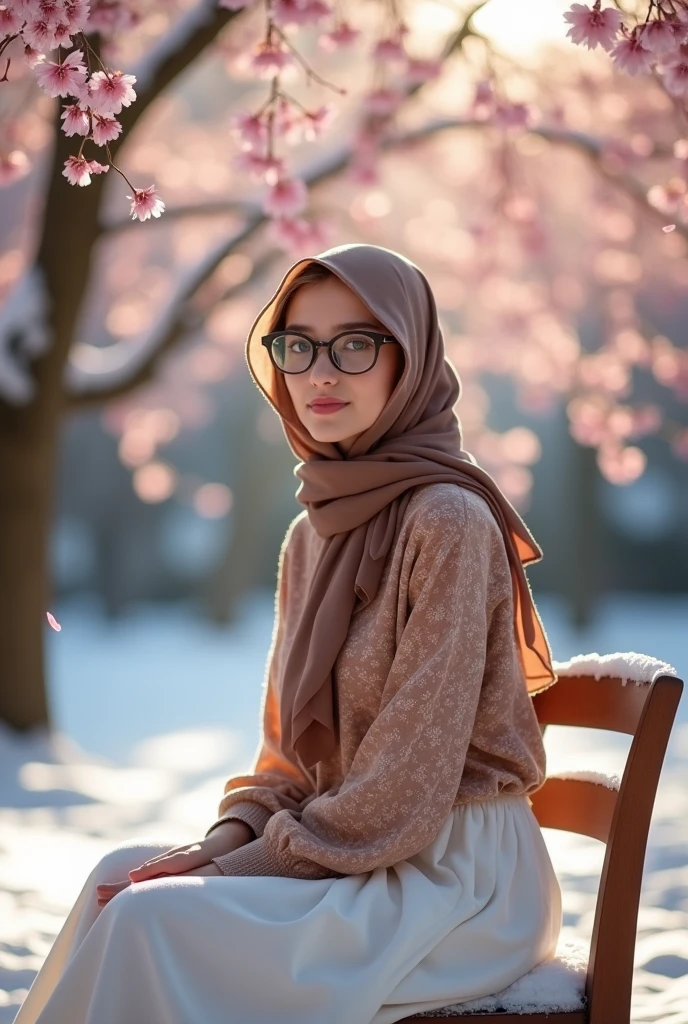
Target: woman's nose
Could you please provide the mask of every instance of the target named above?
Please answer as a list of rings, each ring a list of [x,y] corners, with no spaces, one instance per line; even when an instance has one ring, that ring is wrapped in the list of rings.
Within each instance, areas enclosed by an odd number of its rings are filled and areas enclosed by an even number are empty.
[[[324,347],[316,350],[316,358],[311,368],[310,373],[311,380],[315,383],[330,383],[336,381],[338,372],[329,357],[328,350]]]

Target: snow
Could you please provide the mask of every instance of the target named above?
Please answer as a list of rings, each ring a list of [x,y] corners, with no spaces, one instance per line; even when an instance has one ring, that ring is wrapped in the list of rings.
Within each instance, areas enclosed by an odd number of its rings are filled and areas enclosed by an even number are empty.
[[[661,675],[677,675],[675,668],[668,663],[647,655],[635,652],[629,652],[600,655],[595,653],[577,655],[564,662],[554,662],[554,668],[559,676],[576,676],[582,674],[592,675],[598,680],[602,677],[615,677],[621,679],[624,686],[630,679],[638,685],[651,683]]]
[[[604,786],[612,790],[619,790],[621,780],[619,775],[590,771],[582,770],[580,771],[571,771],[554,773],[550,773],[551,777],[562,779],[573,779],[581,781],[585,781]]]
[[[225,778],[249,768],[258,738],[261,682],[272,629],[272,595],[264,591],[246,600],[241,618],[229,629],[217,629],[186,607],[138,606],[115,624],[104,621],[95,599],[70,600],[51,609],[62,626],[60,634],[47,629],[54,731],[17,736],[0,723],[0,1024],[11,1022],[91,868],[112,847],[133,837],[163,839],[172,845],[198,839],[214,818]],[[683,695],[660,781],[649,838],[638,923],[633,994],[633,1022],[688,1023],[688,713]],[[647,663],[634,662],[645,682],[666,665],[688,680],[688,598],[638,595],[611,596],[600,605],[593,627],[578,635],[568,627],[562,602],[540,596],[537,603],[555,655],[570,662],[573,675],[580,671],[579,651],[647,651]],[[580,996],[604,846],[595,840],[546,829],[545,838],[564,891],[564,923],[557,959],[530,972],[502,997],[502,1006],[513,1001],[520,1009],[575,1005]],[[606,784],[622,774],[630,736],[549,726],[545,736],[550,774],[572,774]],[[619,654],[597,656],[592,670],[619,675]]]
[[[507,1011],[525,1013],[563,1012],[581,1010],[584,1006],[584,994],[587,966],[587,947],[582,942],[561,941],[557,949],[557,954],[552,960],[542,963],[507,988],[487,997],[468,1001],[460,1005],[461,1013],[489,1012],[493,1013]],[[448,1005],[439,1015],[444,1017],[457,1017],[459,1007]],[[438,1015],[438,1010],[418,1015],[428,1018]]]
[[[42,273],[36,265],[20,276],[9,296],[0,306],[0,398],[15,406],[22,406],[30,403],[35,394],[35,384],[30,365],[31,359],[44,354],[50,345],[52,336],[47,317],[50,301],[47,294]]]

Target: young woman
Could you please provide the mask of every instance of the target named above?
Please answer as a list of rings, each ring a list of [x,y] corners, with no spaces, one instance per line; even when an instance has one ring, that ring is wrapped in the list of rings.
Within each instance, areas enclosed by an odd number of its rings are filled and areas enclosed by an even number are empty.
[[[19,1024],[389,1024],[412,1014],[498,992],[554,952],[561,925],[560,889],[528,797],[545,779],[545,754],[530,694],[554,682],[551,653],[522,567],[543,555],[526,526],[492,479],[464,449],[456,407],[461,383],[446,357],[433,294],[422,271],[402,255],[380,247],[353,243],[296,261],[251,328],[245,352],[253,378],[280,417],[298,466],[300,513],[288,527],[279,560],[276,614],[262,708],[263,732],[252,773],[228,779],[215,821],[201,841],[181,846],[133,841],[110,852],[94,867],[15,1020]]]

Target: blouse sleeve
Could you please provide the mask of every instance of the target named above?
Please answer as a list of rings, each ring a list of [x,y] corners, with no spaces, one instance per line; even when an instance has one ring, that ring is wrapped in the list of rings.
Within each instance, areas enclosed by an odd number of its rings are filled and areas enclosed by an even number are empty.
[[[417,542],[408,587],[409,612],[383,692],[379,713],[364,736],[341,787],[312,799],[299,813],[286,808],[273,815],[260,838],[232,852],[212,859],[224,874],[279,875],[306,878],[340,877],[394,864],[417,853],[436,838],[455,801],[476,716],[486,664],[487,637],[493,608],[492,565],[496,557],[507,558],[501,533],[489,510],[478,512],[472,503],[469,515],[463,491],[461,502],[433,510],[432,519],[413,526],[408,543]]]
[[[280,552],[272,642],[269,654],[261,716],[262,720],[262,735],[250,774],[234,776],[228,779],[224,786],[224,794],[218,808],[218,818],[209,829],[206,836],[219,824],[225,820],[238,819],[247,823],[258,837],[263,835],[266,824],[275,813],[284,809],[297,811],[306,797],[312,794],[314,786],[299,768],[283,756],[280,749],[280,716],[275,684],[279,660],[282,655],[285,610],[288,597],[289,543],[292,530],[288,530]]]

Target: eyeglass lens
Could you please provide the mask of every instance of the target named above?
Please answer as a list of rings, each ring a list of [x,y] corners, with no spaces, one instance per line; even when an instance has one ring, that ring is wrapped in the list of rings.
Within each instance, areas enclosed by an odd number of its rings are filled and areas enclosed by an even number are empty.
[[[375,344],[371,338],[356,332],[351,332],[339,337],[332,346],[332,354],[335,364],[345,372],[354,373],[363,372],[371,368],[375,360]],[[307,369],[313,357],[313,344],[308,340],[298,335],[286,333],[272,340],[271,349],[274,360],[278,367],[288,373],[302,372]]]

